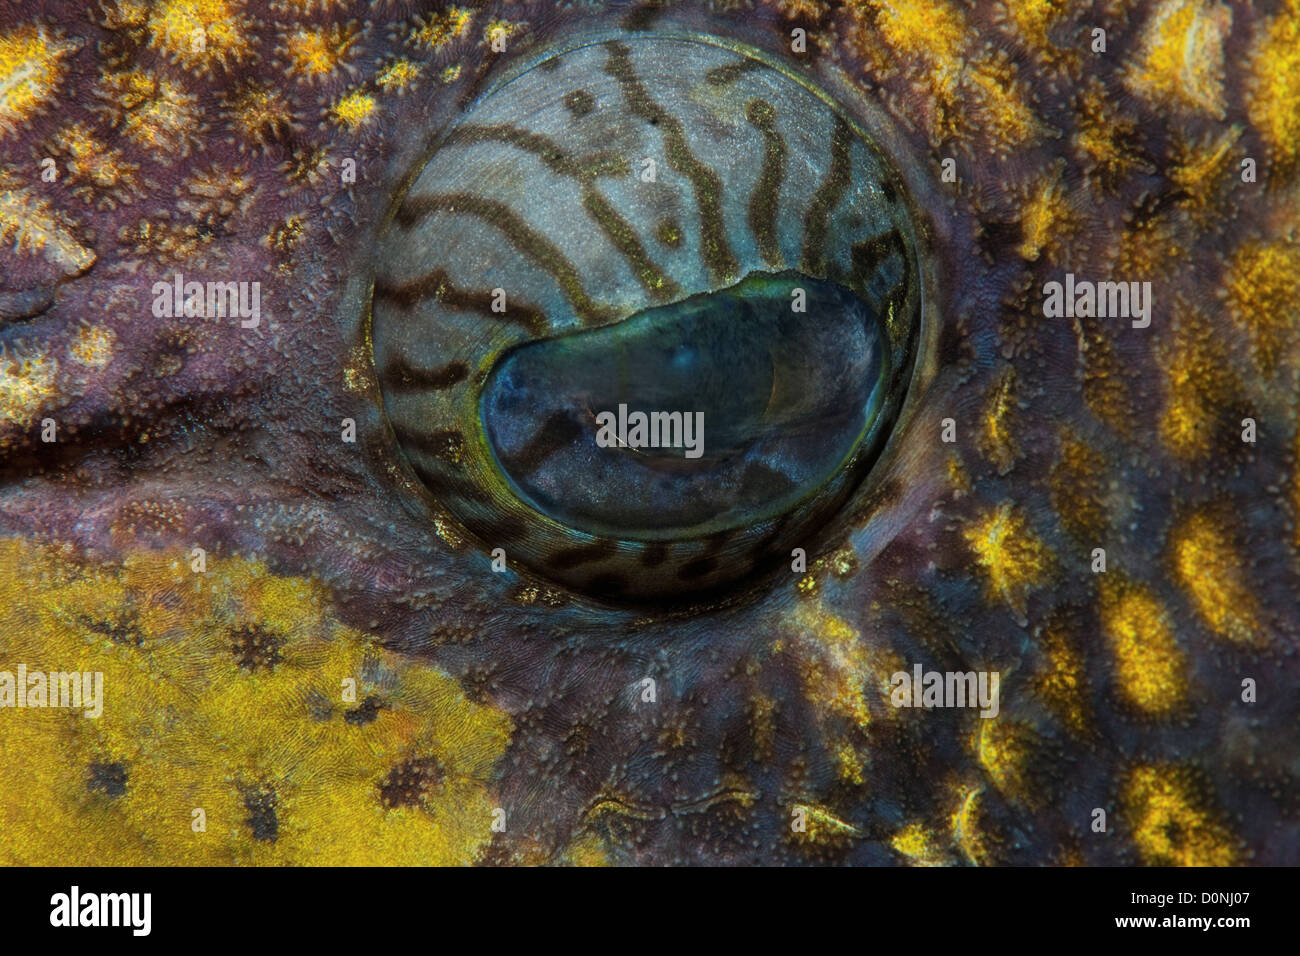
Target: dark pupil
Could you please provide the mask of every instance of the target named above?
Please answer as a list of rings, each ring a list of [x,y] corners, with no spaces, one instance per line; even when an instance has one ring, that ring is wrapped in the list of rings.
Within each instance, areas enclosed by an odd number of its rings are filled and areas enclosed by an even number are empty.
[[[875,311],[846,288],[790,272],[775,274],[754,273],[731,287],[642,311],[615,325],[519,345],[496,361],[482,394],[480,413],[490,449],[519,496],[537,510],[573,528],[595,534],[646,540],[744,527],[781,514],[813,492],[839,469],[873,421],[886,377],[883,331]],[[795,289],[802,289],[806,311],[794,311]]]

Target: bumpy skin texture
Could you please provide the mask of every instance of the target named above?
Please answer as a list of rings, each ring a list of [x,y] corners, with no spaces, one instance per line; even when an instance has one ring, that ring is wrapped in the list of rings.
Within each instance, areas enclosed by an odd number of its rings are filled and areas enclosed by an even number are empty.
[[[0,855],[22,862],[725,862],[1205,864],[1300,863],[1297,665],[1297,349],[1300,8],[1294,3],[821,3],[816,0],[633,8],[514,2],[441,10],[322,0],[106,0],[102,5],[26,2],[0,12],[0,181],[4,606],[0,666],[105,671],[105,714],[97,722],[54,710],[0,710]],[[917,385],[886,453],[844,512],[809,543],[809,572],[762,579],[706,606],[660,610],[603,606],[517,571],[492,573],[487,542],[466,537],[413,482],[384,426],[361,327],[375,231],[431,137],[511,61],[593,22],[612,30],[664,25],[734,38],[784,58],[843,101],[852,96],[907,182],[926,241],[932,334]],[[175,274],[262,282],[262,322],[153,318],[151,285]],[[1067,273],[1153,283],[1153,323],[1044,317],[1041,288]],[[918,663],[935,670],[999,670],[1001,713],[892,708],[889,675]],[[790,52],[794,28],[808,31],[807,53]],[[356,420],[357,442],[340,441],[342,419]],[[43,419],[56,421],[58,442],[40,441]]]

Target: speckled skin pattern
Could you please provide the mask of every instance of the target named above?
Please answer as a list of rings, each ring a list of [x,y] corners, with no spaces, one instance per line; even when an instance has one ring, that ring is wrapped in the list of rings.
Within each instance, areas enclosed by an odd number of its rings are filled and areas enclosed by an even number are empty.
[[[96,720],[58,709],[0,709],[0,860],[34,863],[417,863],[1300,864],[1300,663],[1297,659],[1300,243],[1300,7],[1294,2],[770,2],[621,6],[512,2],[446,8],[336,0],[103,0],[97,5],[29,0],[0,9],[0,667],[105,673],[104,714]],[[634,607],[592,600],[520,567],[493,573],[489,542],[465,533],[413,477],[385,423],[364,330],[376,235],[438,133],[514,62],[589,28],[611,33],[669,29],[726,38],[777,58],[852,112],[896,166],[914,210],[926,281],[927,335],[907,405],[882,456],[848,504],[807,542],[808,569],[756,578],[700,605]],[[890,674],[914,666],[1001,673],[1000,713],[891,707]],[[1152,323],[1043,315],[1043,285],[1076,276],[1153,283]],[[261,320],[154,316],[152,286],[181,272],[187,279],[261,282]]]

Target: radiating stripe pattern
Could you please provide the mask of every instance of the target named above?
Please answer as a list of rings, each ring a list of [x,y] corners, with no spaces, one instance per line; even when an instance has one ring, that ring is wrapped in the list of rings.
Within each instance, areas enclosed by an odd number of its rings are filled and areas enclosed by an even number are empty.
[[[642,311],[733,286],[753,272],[794,272],[847,286],[883,318],[890,375],[886,410],[896,415],[917,346],[921,295],[915,231],[897,174],[851,119],[779,66],[704,38],[632,36],[566,49],[489,90],[454,123],[410,186],[381,239],[371,313],[371,336],[386,416],[404,456],[431,496],[489,548],[500,546],[539,572],[612,598],[711,589],[752,570],[825,518],[862,476],[850,466],[831,483],[827,496],[794,515],[773,516],[703,538],[667,542],[608,539],[567,529],[519,501],[493,458],[481,420],[480,390],[500,357],[522,344],[619,323]],[[530,453],[547,454],[545,429]]]

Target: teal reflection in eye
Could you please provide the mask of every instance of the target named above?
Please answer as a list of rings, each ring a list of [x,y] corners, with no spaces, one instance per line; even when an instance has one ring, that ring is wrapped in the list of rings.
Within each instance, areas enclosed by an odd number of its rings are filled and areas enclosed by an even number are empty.
[[[734,530],[784,514],[834,476],[856,450],[878,410],[886,381],[884,331],[873,312],[849,290],[827,282],[788,273],[777,276],[754,274],[734,286],[641,312],[618,324],[519,345],[499,360],[483,387],[481,416],[489,447],[515,493],[540,512],[572,528],[598,536],[664,541]]]
[[[550,50],[490,88],[433,142],[381,234],[367,331],[395,448],[427,491],[430,506],[538,575],[608,600],[649,601],[715,592],[789,559],[791,547],[807,548],[868,474],[901,411],[920,338],[922,288],[910,205],[900,179],[865,130],[821,91],[772,60],[719,39],[646,34]]]

